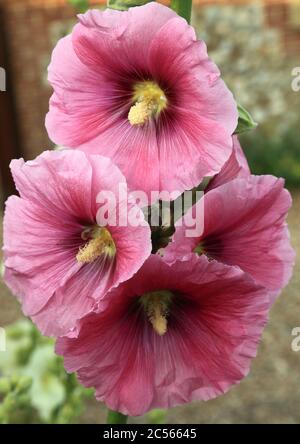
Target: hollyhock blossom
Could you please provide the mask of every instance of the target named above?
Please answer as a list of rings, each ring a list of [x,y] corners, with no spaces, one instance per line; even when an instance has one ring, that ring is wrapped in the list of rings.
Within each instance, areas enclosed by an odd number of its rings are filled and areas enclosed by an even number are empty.
[[[96,202],[98,193],[103,190],[112,192],[118,197],[119,186],[127,184],[119,169],[109,159],[99,156],[87,156],[81,151],[49,151],[44,153],[35,160],[24,163],[23,159],[11,161],[11,169],[20,197],[12,196],[7,200],[4,224],[5,281],[22,302],[24,313],[32,318],[44,334],[57,336],[65,333],[74,328],[77,320],[96,307],[101,301],[105,292],[114,285],[131,277],[140,267],[151,252],[151,239],[150,228],[146,223],[136,227],[128,226],[122,227],[103,220],[103,215],[99,215],[99,206]],[[128,209],[135,210],[142,220],[143,216],[140,210],[130,203],[119,201],[119,205],[127,205]]]
[[[159,255],[152,255],[136,275],[130,280],[110,292],[110,303],[105,311],[88,315],[80,321],[81,328],[77,338],[62,338],[57,341],[56,353],[64,356],[66,369],[70,372],[76,371],[82,384],[95,387],[97,399],[105,402],[109,408],[130,415],[141,415],[154,408],[168,408],[195,400],[208,400],[226,392],[232,385],[238,383],[248,372],[251,359],[255,356],[260,335],[267,318],[268,299],[265,289],[259,286],[245,273],[235,267],[229,267],[214,261],[209,263],[208,258],[191,255],[188,261],[178,261],[168,266]]]
[[[210,191],[203,197],[204,201],[197,202],[182,219],[177,222],[173,242],[169,244],[164,253],[166,260],[175,260],[192,252],[200,255],[204,254],[225,264],[238,266],[253,277],[260,284],[275,292],[285,286],[291,277],[295,255],[290,243],[289,233],[286,222],[286,217],[291,204],[291,198],[289,193],[284,187],[284,180],[271,176],[250,176],[244,179],[236,179]],[[196,211],[198,205],[202,206],[204,214],[204,227],[202,231],[191,237],[187,236],[187,231],[196,226]]]
[[[181,192],[198,185],[204,176],[212,176],[219,172],[232,153],[232,135],[237,125],[238,114],[236,104],[231,93],[220,78],[220,71],[208,57],[205,42],[197,40],[194,29],[190,26],[172,10],[155,2],[123,12],[109,9],[104,11],[92,10],[83,15],[79,15],[79,22],[70,35],[60,40],[54,51],[49,69],[49,80],[54,89],[46,124],[50,138],[56,143],[73,148],[79,148],[89,153],[97,153],[110,157],[117,164],[128,179],[131,187],[136,190]]]
[[[249,166],[246,158],[237,136],[235,135],[233,138],[233,151],[230,157],[221,170],[210,182],[208,186],[205,191],[208,191],[226,183],[236,178],[245,178],[251,175]]]

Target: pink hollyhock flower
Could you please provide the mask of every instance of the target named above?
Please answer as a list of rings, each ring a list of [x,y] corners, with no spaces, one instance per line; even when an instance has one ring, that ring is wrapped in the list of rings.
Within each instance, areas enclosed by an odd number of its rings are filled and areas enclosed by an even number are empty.
[[[212,176],[219,172],[232,153],[232,135],[237,125],[238,114],[236,104],[231,93],[220,78],[220,71],[208,57],[205,42],[197,40],[194,30],[172,10],[154,2],[141,7],[132,8],[125,12],[108,9],[104,11],[92,10],[83,15],[79,15],[79,22],[70,35],[62,39],[55,48],[49,68],[49,80],[54,89],[46,124],[51,139],[58,144],[110,157],[130,180],[131,187],[137,190],[182,192],[199,184],[204,176]]]
[[[82,152],[68,151],[44,152],[35,160],[24,163],[23,159],[12,161],[11,168],[20,197],[12,196],[7,200],[4,224],[5,281],[21,301],[26,315],[30,316],[44,334],[57,336],[65,333],[75,326],[77,320],[95,308],[100,302],[105,291],[132,276],[141,266],[151,252],[151,232],[147,224],[138,227],[105,225],[98,213],[97,195],[101,190],[111,191],[118,197],[118,185],[126,185],[125,179],[118,169],[109,159],[99,156],[87,156]],[[134,209],[142,220],[143,216],[140,210],[125,201],[117,204],[128,205],[128,211]]]
[[[226,183],[236,178],[245,178],[250,176],[251,172],[246,158],[237,136],[233,136],[233,151],[229,159],[222,168],[220,172],[211,180],[208,186],[205,191],[208,191]]]
[[[215,261],[210,262],[204,257],[190,256],[188,261],[179,261],[168,266],[159,255],[152,255],[136,275],[130,280],[110,292],[110,304],[100,313],[92,313],[80,321],[81,328],[77,338],[60,338],[57,343],[56,352],[65,357],[65,366],[68,372],[77,371],[81,383],[88,387],[95,386],[97,399],[105,402],[109,408],[134,416],[141,415],[154,408],[168,408],[195,400],[208,400],[226,392],[232,385],[237,383],[248,373],[251,358],[255,356],[261,333],[267,319],[268,298],[265,289],[259,286],[246,274],[236,267],[228,267]]]
[[[245,179],[236,179],[210,191],[204,197],[204,203],[200,201],[177,223],[173,241],[166,249],[164,253],[166,260],[174,260],[194,252],[200,255],[204,254],[211,258],[229,265],[239,266],[243,270],[248,273],[260,284],[271,290],[281,290],[288,282],[292,273],[295,255],[290,243],[289,233],[286,222],[286,217],[291,204],[291,198],[289,192],[284,189],[284,180],[271,176],[250,176]],[[193,237],[187,237],[187,229],[195,228],[197,219],[200,214],[200,207],[204,213],[204,230]]]

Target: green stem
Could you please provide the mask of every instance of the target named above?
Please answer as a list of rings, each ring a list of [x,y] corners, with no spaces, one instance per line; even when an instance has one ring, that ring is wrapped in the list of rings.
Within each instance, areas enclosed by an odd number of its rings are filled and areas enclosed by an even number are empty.
[[[185,19],[186,19],[189,24],[191,20],[192,2],[192,0],[172,0],[171,3],[171,8],[181,16]]]
[[[107,6],[112,9],[123,10],[128,10],[128,8],[132,7],[141,6],[155,0],[107,0]]]
[[[129,417],[118,412],[112,410],[108,410],[107,420],[107,424],[126,424]]]

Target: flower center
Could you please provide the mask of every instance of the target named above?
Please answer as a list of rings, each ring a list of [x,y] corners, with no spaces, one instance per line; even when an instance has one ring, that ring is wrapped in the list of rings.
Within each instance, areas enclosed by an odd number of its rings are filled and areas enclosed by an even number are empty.
[[[158,84],[152,81],[144,81],[136,84],[134,88],[133,101],[135,104],[131,107],[128,115],[128,119],[131,125],[144,125],[147,121],[153,117],[157,117],[167,106],[167,99],[165,94]]]
[[[165,290],[160,290],[162,291],[157,291],[145,293],[141,298],[141,302],[151,324],[154,330],[159,336],[163,336],[167,331],[168,323],[167,319],[169,314],[169,310],[172,300],[173,296],[174,296],[172,292]]]
[[[215,243],[213,246],[213,250],[212,250],[211,245],[209,248],[209,244],[206,243],[208,242],[201,241],[193,250],[193,252],[199,256],[203,255],[207,256],[206,257],[209,261],[213,261],[215,257],[216,251],[219,246],[220,245]],[[211,251],[214,251],[214,255],[212,252]]]
[[[94,227],[88,228],[83,231],[81,236],[83,240],[87,241],[85,245],[79,249],[78,253],[76,257],[77,261],[81,263],[90,263],[94,262],[97,258],[103,255],[110,258],[114,257],[116,253],[116,247],[111,235],[107,228],[96,226]]]
[[[193,250],[193,252],[199,255],[200,257],[202,254],[206,254],[206,252],[204,248],[204,246],[202,242],[200,242]]]

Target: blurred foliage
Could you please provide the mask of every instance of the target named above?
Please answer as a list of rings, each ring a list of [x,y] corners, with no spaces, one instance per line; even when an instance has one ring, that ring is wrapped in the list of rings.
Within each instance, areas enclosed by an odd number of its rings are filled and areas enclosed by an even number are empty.
[[[147,419],[149,424],[166,424],[167,422],[167,410],[159,409],[154,409],[147,414]]]
[[[299,128],[288,129],[279,138],[266,136],[263,131],[254,131],[250,133],[246,133],[239,137],[253,173],[254,174],[272,174],[276,176],[285,178],[287,187],[292,188],[300,187],[300,132]]]
[[[0,370],[0,423],[4,424],[27,423],[50,423],[55,424],[64,423],[70,423],[83,413],[85,399],[93,395],[93,391],[85,389],[77,382],[75,375],[70,375],[65,372],[61,358],[54,354],[54,340],[42,337],[37,330],[29,320],[22,320],[6,328],[6,352],[1,353]]]
[[[204,5],[200,7],[194,8],[193,22],[199,37],[204,39],[208,47],[209,56],[215,61],[221,70],[222,76],[233,93],[238,103],[240,103],[248,110],[270,140],[274,137],[279,137],[283,138],[290,127],[300,127],[299,100],[300,94],[295,93],[291,87],[292,78],[291,73],[291,68],[298,65],[299,61],[297,56],[289,56],[286,51],[280,29],[266,26],[265,17],[265,11],[262,1],[247,5]]]
[[[107,0],[107,4],[109,8],[120,10],[126,10],[131,7],[140,6],[156,0]],[[83,13],[89,8],[89,1],[87,0],[69,0],[69,2],[78,12]],[[99,2],[99,7],[103,7],[103,4]],[[92,7],[95,8],[95,6]]]
[[[89,4],[88,0],[69,0],[69,2],[78,12],[83,13],[89,8]]]
[[[29,320],[22,320],[6,328],[6,352],[0,354],[0,424],[66,424],[75,422],[84,411],[87,400],[93,397],[93,390],[84,388],[78,383],[74,374],[69,375],[64,370],[61,358],[55,355],[54,348],[54,340],[43,337]],[[150,424],[162,424],[166,422],[166,410],[157,409],[148,413],[147,420]]]

